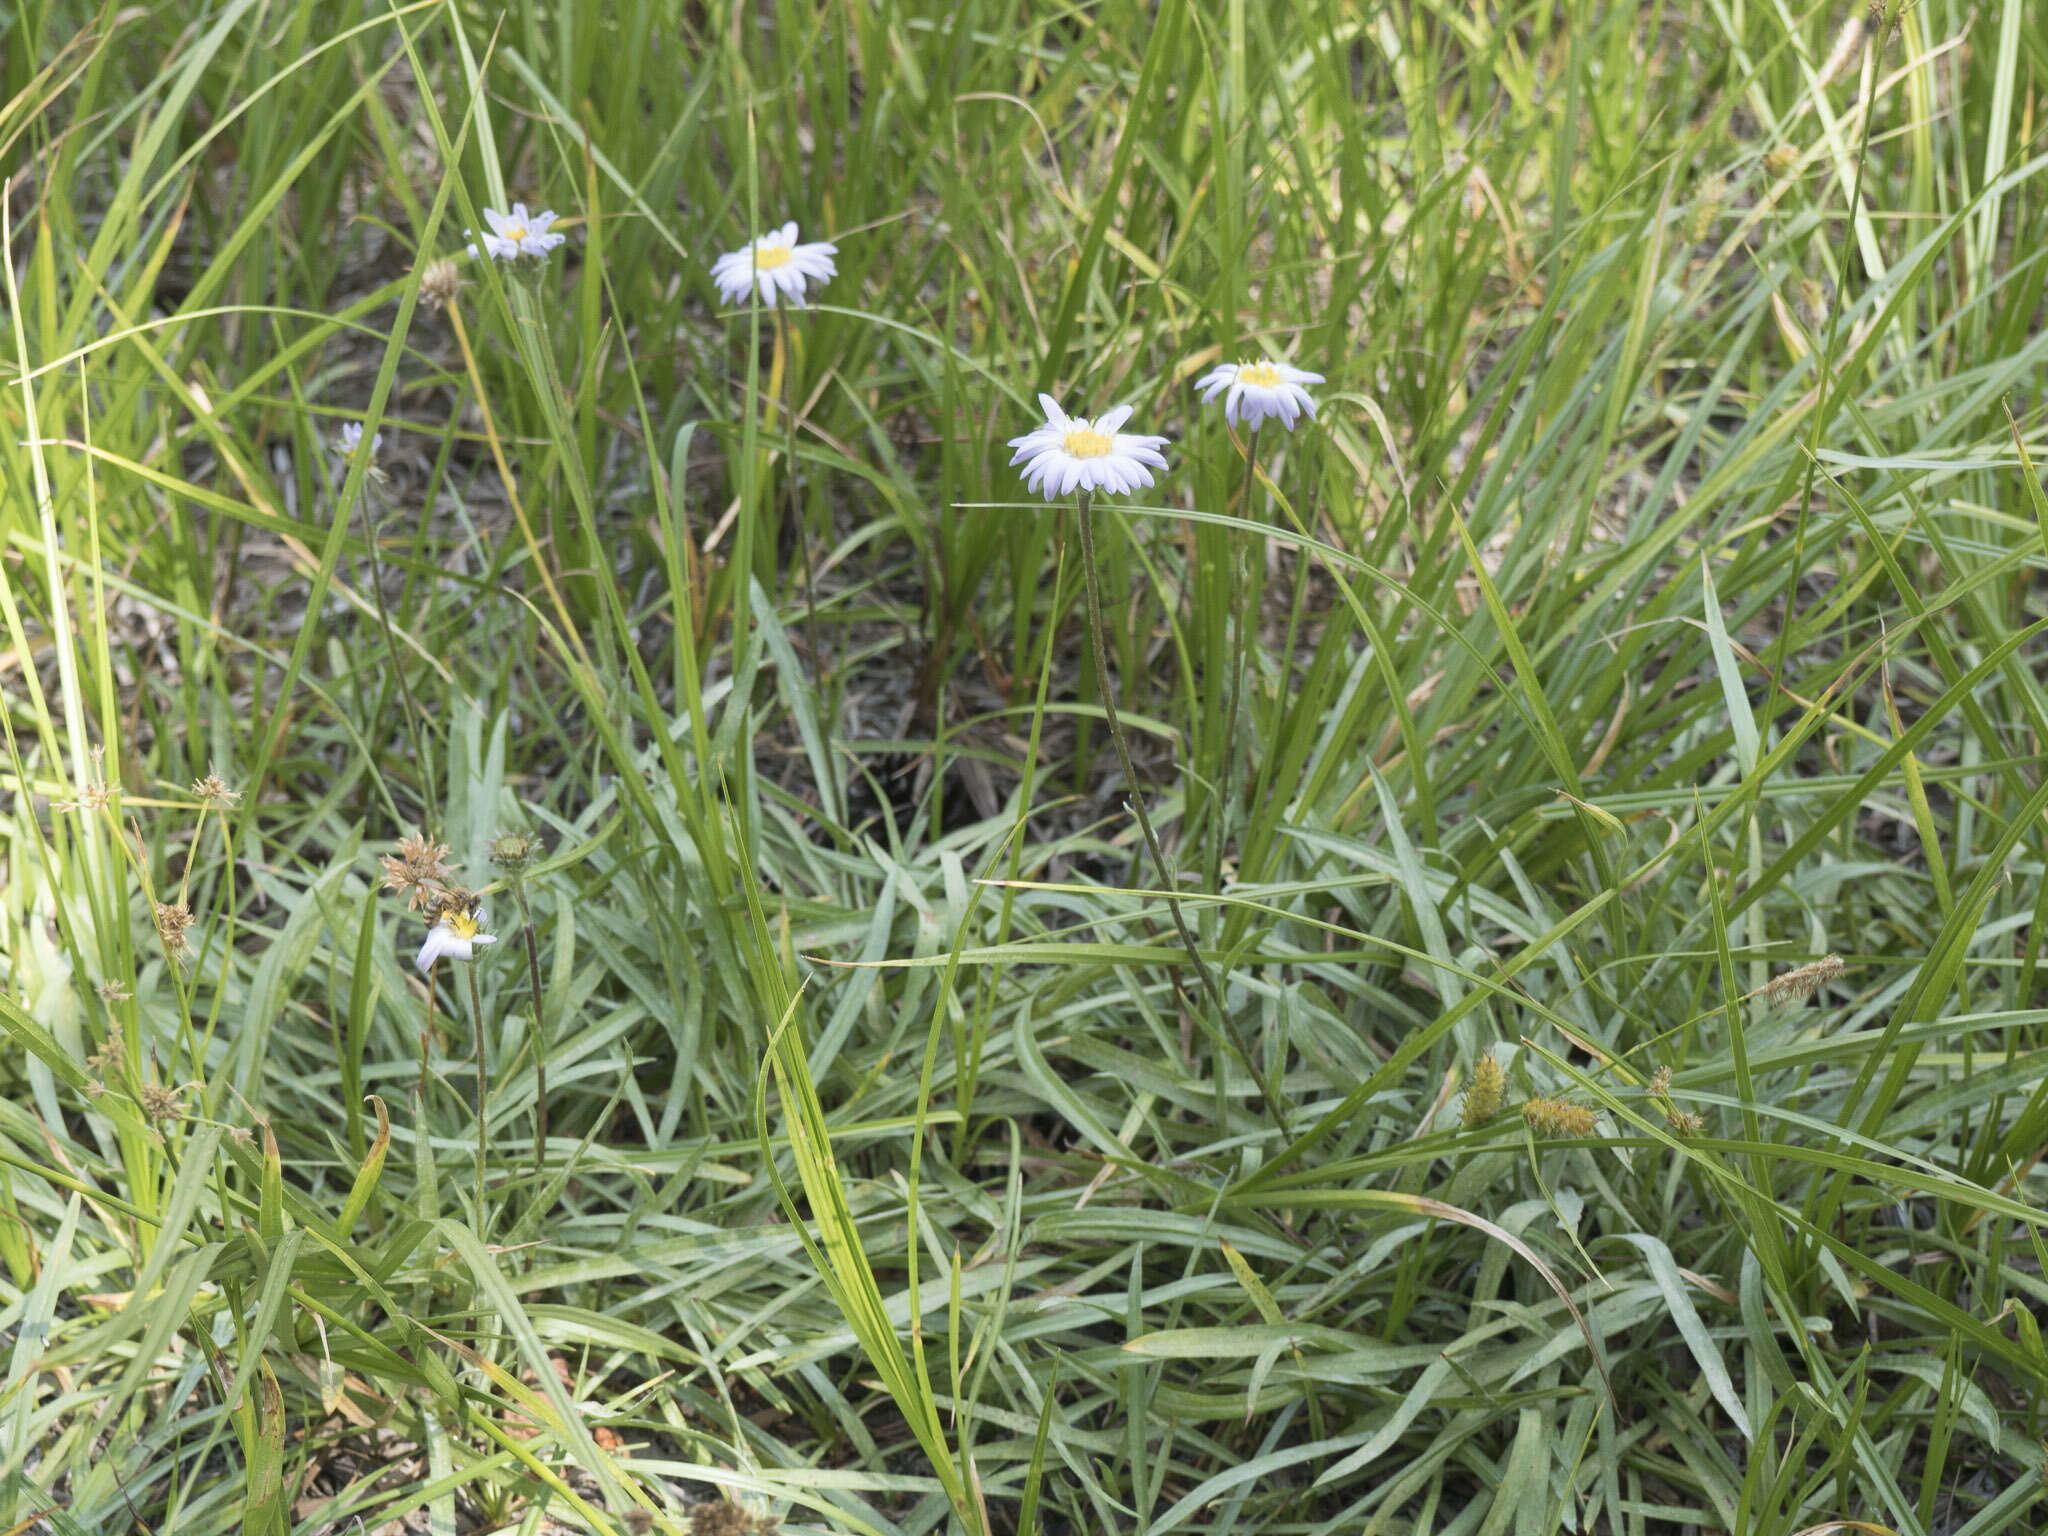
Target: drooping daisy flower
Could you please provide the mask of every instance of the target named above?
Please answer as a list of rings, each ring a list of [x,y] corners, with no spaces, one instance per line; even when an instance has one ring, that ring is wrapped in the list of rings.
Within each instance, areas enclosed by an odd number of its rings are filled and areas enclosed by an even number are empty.
[[[738,250],[721,255],[711,266],[711,276],[724,302],[736,305],[752,291],[757,291],[761,303],[772,310],[785,296],[794,306],[803,307],[807,282],[821,285],[836,274],[836,246],[826,242],[798,244],[798,224],[791,222]]]
[[[1069,418],[1051,396],[1041,393],[1037,398],[1047,417],[1046,425],[1008,443],[1017,450],[1010,464],[1025,463],[1024,478],[1029,490],[1043,490],[1046,501],[1081,490],[1123,493],[1154,482],[1148,466],[1164,470],[1168,464],[1159,450],[1168,443],[1166,437],[1119,433],[1117,429],[1132,415],[1133,406],[1118,406],[1097,419]]]
[[[511,261],[523,255],[543,257],[566,240],[564,235],[549,232],[549,225],[558,217],[552,210],[530,214],[523,203],[515,203],[509,216],[488,208],[482,209],[482,216],[493,232],[484,235],[481,242],[485,252],[498,261]],[[477,245],[473,243],[467,248],[472,259],[477,253]]]
[[[419,969],[428,970],[439,959],[472,960],[477,947],[497,942],[496,935],[481,932],[485,914],[482,905],[473,903],[444,906],[416,957]]]
[[[1248,361],[1221,365],[1196,382],[1204,403],[1213,402],[1218,394],[1224,394],[1226,422],[1255,431],[1266,417],[1278,418],[1291,433],[1299,416],[1315,418],[1316,404],[1303,385],[1324,383],[1324,376],[1270,360]]]
[[[363,433],[362,424],[352,421],[343,424],[339,433],[339,447],[344,457],[353,457],[361,442]],[[373,459],[381,450],[381,431],[371,437],[371,455]]]

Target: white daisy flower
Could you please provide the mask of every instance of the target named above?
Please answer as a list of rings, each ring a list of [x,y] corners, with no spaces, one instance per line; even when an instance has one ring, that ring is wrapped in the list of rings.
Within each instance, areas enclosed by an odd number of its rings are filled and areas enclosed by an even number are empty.
[[[1317,406],[1303,385],[1324,383],[1324,376],[1266,359],[1221,365],[1196,382],[1204,403],[1213,402],[1218,394],[1225,394],[1226,422],[1255,431],[1266,417],[1278,418],[1291,433],[1299,416],[1314,418]]]
[[[1025,463],[1024,478],[1029,490],[1042,490],[1047,501],[1079,490],[1123,493],[1154,482],[1148,466],[1164,470],[1169,466],[1159,451],[1169,440],[1161,436],[1122,434],[1116,430],[1133,414],[1131,405],[1116,407],[1097,419],[1069,418],[1051,396],[1041,393],[1037,398],[1047,417],[1046,425],[1008,443],[1017,450],[1010,464]]]
[[[752,291],[757,291],[761,303],[772,310],[784,296],[795,306],[803,307],[807,281],[821,286],[836,274],[834,244],[823,242],[798,244],[798,224],[791,222],[738,250],[721,255],[711,266],[711,276],[724,302],[735,306]]]
[[[363,430],[361,423],[351,421],[342,425],[339,434],[339,445],[341,453],[346,457],[353,457],[362,440]],[[371,455],[373,460],[381,450],[381,431],[371,437]]]
[[[419,969],[428,970],[438,959],[472,960],[477,947],[497,942],[496,935],[481,932],[485,914],[481,905],[472,905],[466,909],[452,908],[443,910],[431,929],[417,956]]]
[[[549,226],[558,216],[552,211],[529,213],[524,203],[515,203],[509,216],[488,208],[481,211],[492,232],[483,236],[481,243],[486,253],[498,261],[511,261],[523,255],[543,257],[566,240],[564,235],[549,232]],[[477,244],[468,245],[468,253],[473,259],[477,253]]]

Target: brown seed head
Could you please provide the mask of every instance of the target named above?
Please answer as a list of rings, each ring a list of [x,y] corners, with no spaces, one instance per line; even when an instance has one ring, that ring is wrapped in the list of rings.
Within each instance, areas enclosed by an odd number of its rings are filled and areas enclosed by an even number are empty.
[[[691,1511],[690,1522],[691,1536],[748,1536],[751,1523],[745,1511],[737,1504],[728,1499],[721,1498],[697,1504]]]
[[[143,1085],[139,1091],[138,1099],[145,1115],[153,1123],[159,1124],[183,1119],[182,1089],[152,1083]]]
[[[193,914],[185,902],[157,903],[154,909],[155,922],[161,941],[168,956],[173,960],[182,959],[189,953],[190,947],[187,932],[193,922]]]
[[[216,773],[210,771],[205,777],[194,781],[190,791],[206,805],[225,810],[240,799],[241,792],[229,789]]]
[[[1696,1113],[1673,1109],[1667,1113],[1667,1128],[1677,1135],[1683,1137],[1690,1137],[1699,1133],[1704,1127],[1703,1117]]]
[[[1653,1075],[1648,1090],[1657,1097],[1667,1097],[1673,1069],[1666,1065],[1659,1067]]]
[[[444,258],[429,263],[421,274],[421,297],[431,307],[438,310],[445,307],[454,301],[463,285],[459,268],[453,260]]]
[[[1841,976],[1845,968],[1844,963],[1838,956],[1830,955],[1771,979],[1765,989],[1766,1000],[1773,1006],[1782,1006],[1791,1001],[1806,1002],[1821,987]]]

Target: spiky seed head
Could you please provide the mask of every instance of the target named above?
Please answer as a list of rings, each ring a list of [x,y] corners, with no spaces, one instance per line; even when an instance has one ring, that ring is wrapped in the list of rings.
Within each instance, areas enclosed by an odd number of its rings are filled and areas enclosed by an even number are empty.
[[[1465,1096],[1462,1113],[1462,1123],[1465,1129],[1474,1129],[1484,1124],[1498,1114],[1502,1105],[1505,1085],[1503,1072],[1490,1051],[1481,1056],[1474,1066],[1472,1077]]]
[[[1592,1136],[1597,1128],[1598,1114],[1593,1109],[1556,1098],[1536,1097],[1524,1102],[1523,1109],[1524,1120],[1534,1132],[1552,1137],[1569,1138]]]

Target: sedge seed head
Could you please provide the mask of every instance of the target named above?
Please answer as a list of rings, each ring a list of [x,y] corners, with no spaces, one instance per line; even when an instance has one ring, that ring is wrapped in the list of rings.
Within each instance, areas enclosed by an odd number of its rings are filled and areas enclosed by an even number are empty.
[[[1588,1137],[1595,1133],[1598,1119],[1597,1112],[1585,1106],[1554,1098],[1538,1097],[1526,1101],[1522,1107],[1526,1124],[1538,1134],[1562,1138]]]
[[[190,945],[187,933],[193,921],[193,913],[184,902],[154,904],[154,918],[160,939],[167,954],[173,960],[183,959],[189,952]]]
[[[1765,990],[1766,999],[1773,1006],[1781,1006],[1794,1001],[1803,1003],[1811,998],[1818,989],[1841,976],[1845,968],[1844,963],[1838,956],[1828,955],[1818,960],[1773,978],[1767,984]]]
[[[1462,1123],[1465,1129],[1474,1129],[1484,1124],[1498,1114],[1502,1105],[1505,1085],[1503,1072],[1491,1052],[1487,1052],[1475,1063],[1471,1081],[1466,1093],[1462,1113]]]

